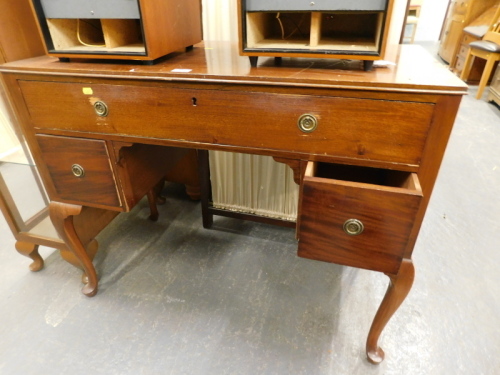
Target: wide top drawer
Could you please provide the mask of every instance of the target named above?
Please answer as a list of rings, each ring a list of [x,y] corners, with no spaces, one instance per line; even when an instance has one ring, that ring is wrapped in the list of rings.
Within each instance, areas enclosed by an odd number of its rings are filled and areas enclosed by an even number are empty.
[[[45,18],[65,18],[69,19],[73,18],[94,19],[140,19],[138,0],[32,0],[36,3],[41,3],[44,12]]]
[[[29,81],[19,81],[34,128],[136,136],[187,142],[194,142],[231,148],[240,147],[249,152],[258,149],[265,153],[277,150],[307,156],[318,155],[324,158],[335,157],[418,166],[420,161],[434,109],[434,104],[397,101],[261,92],[163,87],[154,87],[127,85],[64,83]]]
[[[360,0],[356,1],[350,0],[338,0],[334,1],[328,0],[314,0],[316,1],[305,0],[241,0],[245,2],[247,11],[345,11],[349,10],[360,11],[384,11],[387,4],[387,0]]]

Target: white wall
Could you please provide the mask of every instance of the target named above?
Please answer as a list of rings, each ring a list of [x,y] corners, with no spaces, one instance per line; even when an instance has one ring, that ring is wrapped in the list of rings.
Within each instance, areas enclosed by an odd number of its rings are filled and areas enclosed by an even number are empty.
[[[424,0],[421,9],[421,11],[415,37],[415,41],[439,41],[440,32],[445,18],[445,15],[449,0]]]
[[[202,15],[204,39],[209,40],[232,41],[238,41],[238,33],[237,24],[238,19],[236,1],[234,0],[202,0]]]

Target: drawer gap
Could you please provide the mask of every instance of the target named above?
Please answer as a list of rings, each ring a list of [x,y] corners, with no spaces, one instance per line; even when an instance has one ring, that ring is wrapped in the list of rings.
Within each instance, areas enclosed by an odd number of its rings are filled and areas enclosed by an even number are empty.
[[[337,164],[323,163],[316,163],[316,166],[309,169],[308,173],[312,173],[314,177],[370,184],[389,187],[402,188],[413,190],[421,190],[418,181],[414,173],[409,172],[367,167]]]

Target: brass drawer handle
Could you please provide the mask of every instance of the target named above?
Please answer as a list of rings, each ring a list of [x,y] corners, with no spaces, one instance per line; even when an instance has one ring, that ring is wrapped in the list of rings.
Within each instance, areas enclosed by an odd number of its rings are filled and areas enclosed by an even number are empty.
[[[316,117],[314,115],[310,114],[304,114],[299,117],[298,122],[298,126],[301,131],[307,133],[313,132],[317,127],[318,125],[318,121]]]
[[[100,101],[96,101],[94,104],[94,109],[97,115],[101,117],[105,117],[107,116],[109,111],[107,106],[104,102]]]
[[[71,168],[72,172],[75,177],[80,178],[84,176],[85,174],[84,168],[81,165],[77,164],[73,164]]]
[[[344,231],[349,235],[354,236],[358,235],[362,233],[364,229],[364,226],[362,222],[356,219],[349,219],[344,223],[343,227]]]

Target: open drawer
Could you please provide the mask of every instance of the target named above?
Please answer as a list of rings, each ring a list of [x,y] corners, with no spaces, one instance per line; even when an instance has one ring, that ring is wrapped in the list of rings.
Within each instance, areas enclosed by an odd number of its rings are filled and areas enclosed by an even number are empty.
[[[415,173],[323,163],[309,163],[302,186],[300,200],[299,246],[298,255],[302,257],[393,274],[398,271],[422,196],[420,185]]]

